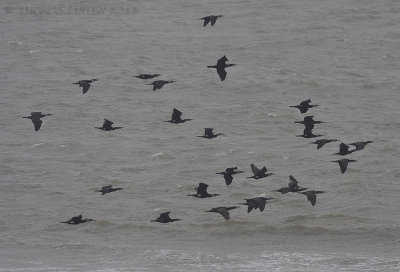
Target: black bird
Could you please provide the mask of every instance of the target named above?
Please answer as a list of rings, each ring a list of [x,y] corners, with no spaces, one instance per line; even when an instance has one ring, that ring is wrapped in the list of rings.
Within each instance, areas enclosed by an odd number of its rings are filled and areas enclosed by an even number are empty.
[[[180,219],[171,219],[169,216],[170,212],[164,212],[166,213],[161,213],[159,217],[156,219],[155,220],[151,220],[151,222],[167,223],[182,220]]]
[[[239,171],[237,170],[238,168],[237,166],[235,167],[226,168],[224,172],[215,173],[217,174],[221,174],[228,173],[234,175],[232,174],[236,174],[243,173],[243,171]]]
[[[214,134],[213,129],[214,128],[205,128],[205,134],[200,136],[196,136],[198,137],[207,138],[205,139],[210,139],[215,138],[221,135],[225,135],[221,133]]]
[[[293,106],[289,106],[292,107],[297,108],[299,109],[301,113],[305,113],[307,112],[309,108],[311,108],[319,106],[320,105],[310,105],[311,101],[309,98],[308,100],[302,101],[299,105]]]
[[[238,208],[237,206],[232,206],[234,207],[219,207],[213,208],[210,210],[204,212],[213,212],[221,214],[226,220],[228,220],[230,219],[229,212],[227,211]]]
[[[226,77],[227,74],[225,70],[226,67],[234,66],[236,64],[226,64],[226,61],[228,61],[227,57],[225,55],[217,61],[217,65],[213,66],[206,66],[209,68],[216,68],[217,70],[217,72],[222,82],[223,81],[224,81]]]
[[[40,128],[42,123],[43,122],[39,119],[46,116],[50,116],[54,114],[43,114],[40,112],[31,112],[31,116],[23,117],[22,118],[32,119],[31,120],[34,125],[35,129],[35,131],[38,131]]]
[[[354,162],[357,160],[347,159],[339,159],[341,160],[331,161],[334,162],[338,162],[341,170],[342,175],[344,173],[345,173],[346,170],[349,162]]]
[[[114,130],[124,128],[122,127],[114,127],[112,126],[113,122],[108,120],[109,119],[104,119],[103,126],[101,127],[95,127],[95,128],[106,131]]]
[[[259,169],[253,164],[251,164],[251,169],[253,173],[253,176],[247,178],[249,178],[260,179],[274,174],[272,173],[267,173],[267,168],[265,166],[261,169]]]
[[[239,203],[239,204],[248,206],[248,208],[247,212],[249,213],[254,209],[258,209],[258,207],[261,213],[265,208],[266,202],[267,200],[271,200],[274,198],[257,197],[255,198],[249,199],[245,199],[246,201],[246,203]]]
[[[80,216],[75,216],[68,220],[69,221],[62,222],[60,223],[72,224],[74,225],[83,223],[92,221],[96,221],[92,219],[82,219],[82,214],[78,215]]]
[[[317,149],[319,149],[325,145],[326,144],[331,142],[338,141],[337,139],[320,139],[316,141],[311,143],[312,144],[317,144]]]
[[[310,127],[314,125],[314,124],[325,123],[322,121],[316,121],[312,118],[315,116],[305,116],[303,120],[304,121],[295,121],[295,123],[299,123],[304,124],[305,127]]]
[[[314,126],[314,125],[309,126],[311,127],[306,127],[304,130],[302,135],[296,135],[296,137],[311,138],[320,137],[324,135],[319,134],[313,134],[312,130]]]
[[[324,193],[324,191],[319,191],[309,190],[311,191],[301,192],[301,193],[307,196],[308,202],[309,200],[313,207],[314,205],[315,207],[316,201],[316,195],[320,193]]]
[[[102,189],[95,192],[101,192],[102,194],[102,195],[113,192],[118,190],[122,190],[122,188],[112,188],[112,186],[111,185],[105,186],[104,186],[101,188]]]
[[[218,194],[209,194],[207,191],[207,187],[210,185],[203,183],[199,183],[197,190],[197,193],[195,194],[187,195],[189,196],[193,196],[199,198],[206,198],[216,196],[220,195]]]
[[[226,185],[230,185],[232,182],[234,173],[235,174],[241,173],[244,171],[237,171],[237,167],[232,167],[230,168],[225,168],[227,169],[223,172],[215,173],[218,174],[222,174],[224,177]]]
[[[349,150],[349,146],[343,143],[341,143],[339,147],[339,152],[334,154],[335,155],[342,155],[342,156],[350,154],[356,150]]]
[[[203,27],[205,27],[211,20],[211,26],[215,26],[214,25],[216,22],[218,18],[223,17],[223,15],[211,15],[207,16],[200,19],[205,21],[204,22]]]
[[[277,192],[280,192],[281,194],[285,194],[289,192],[298,192],[302,191],[307,190],[307,188],[303,188],[298,186],[298,182],[291,174],[289,177],[290,181],[287,187],[283,187],[278,190],[274,190]]]
[[[175,108],[174,107],[172,115],[171,120],[165,122],[169,122],[175,124],[184,123],[184,122],[192,120],[193,119],[181,119],[182,112]]]
[[[90,80],[81,80],[77,82],[73,83],[74,84],[78,84],[80,88],[81,87],[82,87],[83,93],[84,94],[88,91],[91,85],[89,84],[91,83],[98,80],[99,79],[92,79]]]
[[[162,80],[158,80],[153,82],[149,84],[146,85],[153,85],[153,91],[158,90],[156,89],[160,89],[166,84],[176,82],[174,81],[168,81]]]
[[[354,147],[357,149],[353,150],[353,152],[356,151],[363,150],[365,146],[369,143],[372,143],[372,141],[367,141],[363,142],[362,141],[358,142],[351,143],[348,145],[351,145],[356,146]]]
[[[159,74],[140,74],[136,76],[132,76],[135,77],[142,79],[149,79],[154,78],[162,75]]]

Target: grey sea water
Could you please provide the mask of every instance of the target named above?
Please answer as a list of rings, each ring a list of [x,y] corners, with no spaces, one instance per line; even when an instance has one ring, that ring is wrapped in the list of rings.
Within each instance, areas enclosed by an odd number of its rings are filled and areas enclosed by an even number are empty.
[[[136,1],[54,1],[2,0],[0,6],[1,150],[0,161],[0,271],[355,271],[400,271],[400,266],[399,139],[400,87],[400,5],[398,1],[341,0],[335,1],[308,0]],[[316,125],[314,132],[346,142],[373,140],[371,145],[347,157],[356,160],[342,175],[332,153],[338,152],[338,143],[331,143],[318,150],[308,143],[314,140],[295,137],[303,132],[303,126],[293,122],[304,118],[297,110],[289,107],[309,98],[319,106],[308,113],[327,123]],[[213,207],[237,205],[245,199],[261,195],[276,198],[268,203],[264,212],[254,211],[248,214],[245,205],[231,212],[231,221],[225,221],[220,215],[203,212]],[[324,191],[313,208],[302,194],[281,195],[271,191],[287,185],[289,175],[295,176],[303,187]],[[154,93],[147,84],[151,82],[131,77],[140,73],[160,73],[160,79],[177,81]],[[221,83],[215,70],[206,68],[224,55],[237,66],[227,68],[227,79]],[[251,163],[266,167],[276,175],[256,181],[248,179]],[[44,118],[41,130],[36,133],[30,120],[20,118],[34,111],[55,114]],[[235,176],[232,185],[228,187],[217,173],[233,165],[246,172]],[[210,184],[209,192],[221,195],[207,199],[190,198],[199,182]],[[177,125],[166,123],[175,107],[193,121]],[[81,213],[97,221],[74,226],[59,223]],[[165,211],[171,211],[171,217],[183,220],[169,224],[149,222]],[[92,78],[99,78],[85,95],[73,82]],[[124,129],[109,132],[97,130],[105,117]],[[213,27],[203,27],[200,18],[212,14],[224,14]],[[206,126],[226,135],[210,140],[199,138]],[[101,196],[96,190],[111,184],[124,190]]]

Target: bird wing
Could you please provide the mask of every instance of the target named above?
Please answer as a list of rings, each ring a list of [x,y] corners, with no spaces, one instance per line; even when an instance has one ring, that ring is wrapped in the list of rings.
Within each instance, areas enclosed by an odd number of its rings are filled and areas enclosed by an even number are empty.
[[[348,165],[348,160],[344,159],[345,160],[340,160],[338,161],[341,171],[342,174],[345,173],[346,170]]]
[[[166,213],[161,213],[159,217],[161,219],[166,221],[170,220],[169,214],[171,213],[169,212],[164,212]]]
[[[208,16],[201,19],[205,20],[204,21],[203,27],[205,27],[211,20],[212,19]]]
[[[38,131],[40,129],[42,122],[39,118],[32,118],[31,121],[33,122],[35,129],[35,131]]]
[[[325,144],[329,142],[322,140],[318,140],[317,143],[317,149],[319,149],[325,145]]]
[[[313,207],[316,203],[316,195],[314,194],[307,194],[307,198],[309,202],[310,201]]]
[[[218,18],[218,16],[215,16],[211,18],[211,26],[213,26],[216,22]]]
[[[224,81],[226,77],[227,73],[228,72],[226,72],[224,67],[221,67],[217,66],[217,72],[222,82],[223,81]]]
[[[256,174],[261,170],[259,169],[253,164],[251,164],[251,169],[254,175],[258,175]]]
[[[218,213],[219,213],[227,220],[231,219],[230,218],[228,210],[223,208],[219,208],[221,209],[218,209]]]
[[[290,174],[289,178],[291,182],[289,182],[289,187],[292,187],[298,184],[298,181],[291,175]]]
[[[84,83],[80,85],[83,89],[82,90],[84,95],[87,91],[88,91],[91,85],[88,83]]]
[[[261,211],[263,211],[265,209],[266,201],[263,197],[258,198],[254,199],[257,203],[260,210]]]
[[[227,173],[225,173],[224,176],[225,181],[226,185],[230,185],[231,184],[233,180],[233,176],[231,174]]]
[[[113,122],[107,119],[104,119],[103,126],[103,127],[107,127],[112,125],[113,123]]]

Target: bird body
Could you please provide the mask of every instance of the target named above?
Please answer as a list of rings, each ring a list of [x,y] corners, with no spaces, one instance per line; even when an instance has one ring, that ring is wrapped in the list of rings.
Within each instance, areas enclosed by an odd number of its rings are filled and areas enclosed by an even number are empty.
[[[356,160],[348,159],[342,159],[334,161],[331,162],[335,162],[339,163],[339,164],[341,171],[342,174],[345,173],[346,170],[349,162],[356,162]]]
[[[211,26],[215,26],[214,25],[216,22],[218,18],[223,17],[223,15],[211,15],[201,18],[201,20],[204,20],[203,27],[204,27],[210,22],[211,22]]]
[[[74,225],[83,223],[92,221],[96,221],[92,219],[82,219],[82,214],[78,215],[80,216],[75,216],[70,219],[66,221],[60,223],[72,224]]]
[[[160,89],[166,84],[176,82],[174,81],[168,81],[162,80],[158,80],[153,82],[149,84],[146,85],[153,85],[153,91],[157,91],[155,90]]]
[[[233,167],[229,168],[225,168],[227,169],[223,172],[215,173],[218,174],[222,174],[224,177],[226,185],[230,185],[232,182],[234,173],[235,174],[242,173],[242,171],[238,171],[237,168],[238,167]]]
[[[213,130],[215,129],[211,128],[205,128],[205,130],[204,135],[198,136],[196,137],[200,137],[204,138],[209,139],[215,138],[221,135],[224,135],[221,133],[214,134]]]
[[[160,76],[160,74],[140,74],[136,76],[132,76],[135,77],[142,79],[149,79],[154,78]]]
[[[111,185],[105,186],[104,186],[101,188],[102,189],[95,192],[101,192],[102,194],[102,195],[113,192],[118,190],[122,190],[122,188],[112,188],[112,186]]]
[[[229,210],[235,209],[239,207],[234,206],[232,207],[219,207],[213,208],[210,210],[204,212],[213,212],[221,214],[226,220],[228,220],[230,219]]]
[[[166,213],[161,213],[159,217],[157,219],[150,221],[152,222],[167,223],[182,220],[180,219],[171,219],[169,216],[169,214],[172,212],[164,212]]]
[[[38,131],[41,127],[42,121],[39,119],[46,116],[50,116],[54,114],[43,114],[40,112],[31,112],[31,116],[21,117],[24,118],[31,119],[32,123],[34,124],[35,130],[36,131]]]
[[[104,119],[104,121],[102,127],[96,127],[96,128],[101,130],[108,131],[119,129],[123,128],[121,127],[113,127],[113,122],[107,119]]]
[[[249,178],[260,179],[274,174],[272,173],[267,173],[267,168],[265,166],[261,169],[259,169],[253,164],[251,164],[251,169],[253,173],[253,176],[247,178]]]
[[[291,106],[290,107],[298,108],[301,113],[305,113],[307,112],[309,108],[311,108],[319,106],[320,105],[310,105],[311,101],[309,98],[308,100],[302,101],[299,105]]]
[[[312,142],[312,144],[317,144],[317,149],[319,149],[325,145],[326,144],[332,142],[337,141],[339,140],[333,139],[320,139],[318,140],[314,141],[316,142]]]
[[[216,68],[221,81],[224,81],[226,77],[227,74],[225,68],[228,67],[236,65],[234,64],[226,64],[226,61],[228,61],[227,57],[225,55],[217,61],[217,65],[211,66],[206,66],[209,68]]]
[[[193,119],[181,119],[182,112],[175,108],[174,107],[173,112],[171,118],[171,120],[165,122],[169,122],[175,124],[184,123],[184,122],[192,120]]]
[[[247,212],[249,213],[254,209],[259,209],[261,213],[265,209],[266,201],[268,200],[272,200],[273,198],[260,197],[256,197],[256,198],[249,199],[245,199],[246,201],[246,203],[238,203],[240,204],[249,206]]]
[[[350,147],[347,145],[343,143],[341,143],[339,147],[339,152],[334,154],[335,155],[342,155],[342,156],[350,154],[356,150],[349,150]]]
[[[277,192],[281,192],[279,193],[284,194],[291,192],[300,192],[306,190],[307,190],[307,188],[303,188],[298,186],[298,182],[291,174],[289,177],[290,181],[287,187],[283,187],[278,190],[274,190]]]
[[[205,198],[217,196],[220,194],[209,194],[207,191],[207,187],[210,185],[203,183],[199,183],[197,190],[197,193],[195,194],[187,195],[189,196],[193,196],[199,198]]]
[[[324,193],[324,191],[319,191],[309,190],[311,191],[301,192],[301,193],[307,196],[307,200],[313,205],[311,206],[315,206],[316,202],[316,195],[320,193]]]
[[[98,80],[99,79],[92,79],[90,80],[81,80],[77,82],[76,82],[72,84],[76,84],[80,86],[78,87],[82,87],[83,94],[85,94],[89,89],[91,85],[90,83],[91,83]]]
[[[357,149],[353,150],[353,152],[356,151],[363,150],[365,146],[369,143],[372,143],[372,141],[367,141],[363,142],[362,141],[358,142],[351,143],[348,145],[351,145],[356,146],[354,147]]]
[[[304,125],[306,128],[309,127],[313,127],[314,124],[325,123],[322,121],[316,121],[312,118],[315,116],[305,116],[303,120],[304,121],[295,121],[295,123],[299,123],[304,124]]]

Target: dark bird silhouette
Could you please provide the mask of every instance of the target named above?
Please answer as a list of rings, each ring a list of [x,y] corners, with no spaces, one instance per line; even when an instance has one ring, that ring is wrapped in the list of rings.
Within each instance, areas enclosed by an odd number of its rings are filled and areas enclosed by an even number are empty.
[[[168,81],[162,80],[158,80],[153,82],[149,84],[146,85],[153,85],[153,91],[158,90],[156,89],[160,89],[166,84],[176,82],[174,81]]]
[[[180,219],[171,219],[169,216],[169,214],[172,212],[164,212],[166,213],[161,213],[159,217],[157,219],[153,220],[150,221],[152,222],[167,223],[182,220]]]
[[[319,106],[320,105],[310,105],[311,101],[309,98],[308,100],[302,101],[299,105],[293,106],[289,106],[291,107],[298,108],[301,113],[305,113],[307,112],[309,108],[311,108]]]
[[[211,22],[211,26],[215,26],[214,25],[216,22],[218,18],[223,17],[223,15],[211,15],[207,16],[200,19],[205,21],[204,22],[203,27],[204,27],[210,22]]]
[[[324,135],[319,134],[313,134],[312,130],[314,126],[314,125],[309,126],[311,127],[306,127],[304,130],[302,135],[296,135],[296,137],[311,138],[320,137]]]
[[[204,212],[213,212],[221,214],[226,220],[229,220],[230,218],[229,212],[227,211],[238,208],[237,206],[232,206],[234,207],[219,207],[213,208],[210,210]]]
[[[81,87],[82,87],[83,93],[84,94],[88,91],[91,85],[89,84],[91,83],[98,80],[99,79],[92,79],[90,80],[81,80],[77,82],[73,83],[74,84],[78,84],[80,88]]]
[[[301,193],[307,196],[307,200],[313,205],[311,206],[315,206],[316,202],[316,195],[320,193],[324,193],[324,191],[319,191],[309,190],[311,191],[301,192]]]
[[[226,64],[226,61],[229,61],[225,55],[217,61],[217,65],[211,66],[206,66],[209,68],[216,68],[217,70],[217,72],[222,82],[223,81],[224,81],[226,77],[227,73],[226,74],[225,68],[228,67],[236,65],[237,64]]]
[[[34,125],[35,129],[35,131],[38,131],[40,128],[42,123],[43,122],[39,119],[46,116],[50,116],[54,114],[43,114],[40,112],[31,112],[31,116],[23,117],[22,118],[32,119],[31,120]]]
[[[317,144],[317,149],[319,149],[325,145],[326,144],[331,142],[338,141],[337,139],[318,139],[320,140],[315,140],[317,141],[310,143],[313,144]]]
[[[265,166],[261,169],[259,169],[253,164],[251,164],[251,169],[253,173],[253,176],[247,178],[249,178],[260,179],[274,174],[272,173],[267,173],[267,168]]]
[[[169,122],[175,124],[184,123],[184,122],[192,120],[193,119],[181,119],[182,112],[175,108],[174,107],[172,115],[171,120],[165,122]]]
[[[82,214],[78,215],[80,216],[75,216],[68,220],[69,221],[62,222],[60,223],[72,224],[74,225],[83,223],[92,221],[96,221],[92,219],[82,219]]]
[[[218,174],[222,174],[224,177],[226,185],[230,185],[232,182],[234,173],[235,174],[241,173],[244,171],[239,171],[238,172],[237,167],[233,167],[229,168],[225,168],[227,169],[223,172],[215,173]]]
[[[124,128],[122,127],[113,127],[113,122],[108,120],[109,119],[104,119],[103,126],[101,127],[95,127],[95,128],[106,131],[109,131]]]
[[[220,194],[209,194],[207,191],[207,187],[210,185],[203,183],[199,183],[197,190],[197,193],[195,194],[187,195],[189,196],[193,196],[199,198],[205,198],[217,196]]]
[[[162,75],[159,74],[140,74],[136,76],[132,76],[135,77],[142,79],[149,79],[154,78]]]
[[[249,213],[254,209],[258,209],[258,207],[261,213],[265,208],[266,202],[268,200],[272,200],[273,198],[260,197],[256,197],[256,198],[249,199],[245,199],[246,201],[246,203],[239,203],[239,204],[248,206],[248,208],[247,212]]]
[[[200,136],[196,136],[198,137],[207,138],[205,139],[210,139],[215,138],[221,135],[225,135],[221,133],[214,134],[213,129],[214,128],[205,128],[205,134]]]
[[[343,143],[341,143],[339,147],[339,152],[334,154],[335,155],[342,155],[342,156],[350,154],[356,150],[349,150],[350,147],[347,145]]]
[[[345,173],[346,170],[349,162],[356,162],[356,160],[348,159],[342,159],[334,161],[331,162],[335,162],[339,163],[339,164],[341,171],[342,174]]]
[[[354,147],[357,149],[353,150],[353,152],[356,151],[363,150],[365,146],[369,143],[372,143],[372,141],[367,141],[363,142],[362,141],[358,142],[351,143],[348,145],[351,145],[356,146]]]
[[[284,194],[291,192],[298,192],[302,191],[307,190],[307,188],[303,188],[298,186],[298,182],[291,174],[289,177],[290,181],[287,187],[283,187],[278,190],[274,190],[277,192],[281,192],[279,193]]]
[[[322,121],[316,121],[312,118],[315,116],[305,116],[303,120],[304,121],[295,121],[295,123],[299,123],[304,124],[305,127],[313,127],[314,124],[325,123]]]
[[[95,192],[101,192],[102,194],[102,195],[113,192],[118,190],[122,190],[122,188],[112,188],[112,186],[111,185],[105,186],[104,186],[101,188],[102,189]]]

